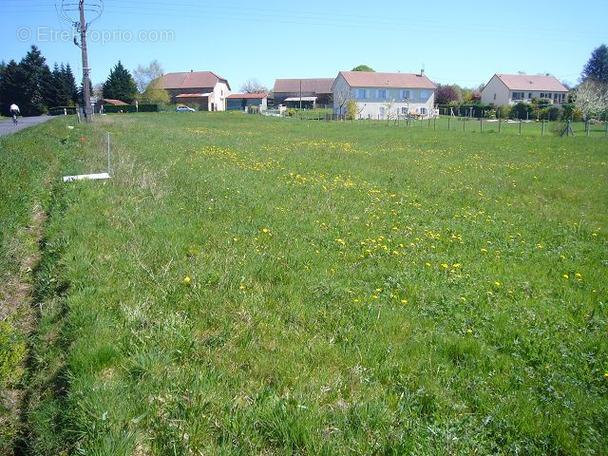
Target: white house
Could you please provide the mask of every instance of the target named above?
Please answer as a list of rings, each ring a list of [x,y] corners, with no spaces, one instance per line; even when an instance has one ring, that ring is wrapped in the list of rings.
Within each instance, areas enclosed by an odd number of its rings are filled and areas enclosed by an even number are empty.
[[[419,74],[341,71],[336,78],[332,87],[334,103],[334,114],[344,116],[348,99],[356,101],[358,109],[358,118],[386,119],[395,116],[413,116],[426,119],[434,114],[434,104],[436,87],[423,72]]]
[[[198,105],[200,110],[209,111],[224,111],[227,107],[227,98],[230,93],[230,86],[228,80],[209,71],[201,72],[192,72],[170,73],[166,74],[159,79],[156,84],[156,88],[167,90],[171,98],[172,103],[180,103],[192,105]]]
[[[567,102],[568,89],[561,84],[554,76],[547,75],[503,74],[495,74],[482,90],[481,102],[485,104],[492,104],[498,106],[514,105],[519,102],[530,102],[534,99],[546,99],[555,104],[561,104]]]

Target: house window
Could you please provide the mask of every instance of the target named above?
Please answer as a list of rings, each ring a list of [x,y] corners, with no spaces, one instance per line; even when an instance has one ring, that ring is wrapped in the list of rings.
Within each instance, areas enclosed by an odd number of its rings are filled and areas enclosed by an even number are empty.
[[[388,99],[388,91],[384,89],[380,89],[376,91],[376,98],[379,99]]]
[[[408,90],[402,90],[401,93],[401,98],[405,100],[410,99],[410,91]]]
[[[495,101],[497,99],[497,95],[498,94],[494,93],[493,98]]]
[[[364,99],[368,98],[367,90],[365,89],[356,89],[355,94],[355,98],[358,99]]]
[[[429,95],[429,92],[425,90],[424,90],[420,92],[420,100],[424,100],[428,99]]]
[[[427,108],[423,107],[421,108],[420,109],[420,114],[423,115],[427,115]]]
[[[532,93],[528,93],[528,100],[531,100],[532,98]]]
[[[512,96],[512,100],[522,100],[524,97],[524,93],[520,92],[513,92]]]
[[[407,116],[408,112],[407,107],[401,107],[401,115],[406,116]]]

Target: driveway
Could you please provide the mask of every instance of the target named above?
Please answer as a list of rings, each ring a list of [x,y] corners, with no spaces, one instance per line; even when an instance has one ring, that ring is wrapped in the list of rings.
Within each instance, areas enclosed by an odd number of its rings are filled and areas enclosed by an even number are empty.
[[[52,118],[51,116],[45,116],[29,117],[19,117],[18,121],[18,125],[14,125],[12,119],[10,118],[0,120],[0,136],[4,136],[6,135],[20,130],[46,121]]]

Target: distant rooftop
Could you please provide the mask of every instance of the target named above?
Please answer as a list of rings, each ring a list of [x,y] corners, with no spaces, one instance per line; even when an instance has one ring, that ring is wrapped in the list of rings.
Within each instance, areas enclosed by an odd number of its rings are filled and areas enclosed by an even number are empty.
[[[335,78],[312,78],[304,79],[276,79],[274,86],[274,93],[292,93],[301,91],[304,92],[310,92],[322,94],[327,94],[332,92],[332,86]]]
[[[161,77],[158,83],[157,87],[163,89],[188,89],[211,88],[215,87],[218,82],[223,82],[227,84],[229,89],[230,89],[227,79],[217,75],[215,73],[208,71],[202,72],[188,72],[168,73]]]
[[[568,89],[559,82],[554,76],[548,75],[534,75],[512,74],[495,74],[505,85],[509,90],[528,91],[568,92]]]
[[[437,88],[433,82],[424,74],[400,73],[361,72],[359,71],[341,71],[340,73],[351,87],[372,87],[403,88],[429,89],[433,90]]]

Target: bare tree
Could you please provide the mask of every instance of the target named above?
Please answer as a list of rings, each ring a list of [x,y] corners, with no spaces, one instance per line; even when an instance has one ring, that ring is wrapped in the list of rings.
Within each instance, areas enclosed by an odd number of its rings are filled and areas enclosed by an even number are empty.
[[[344,113],[344,110],[348,103],[351,98],[351,90],[348,84],[342,84],[335,88],[333,95],[334,99],[334,103],[338,108],[338,116],[341,118]]]
[[[392,120],[397,118],[397,110],[393,111],[394,106],[394,104],[395,106],[394,99],[383,104],[383,107],[385,111],[385,117],[388,123]]]
[[[244,93],[268,93],[267,87],[261,84],[257,79],[253,78],[254,79],[250,79],[243,84],[240,89]]]
[[[147,66],[138,65],[137,69],[133,73],[133,78],[135,79],[139,93],[145,93],[150,84],[164,75],[164,70],[161,64],[156,60],[154,60]]]

